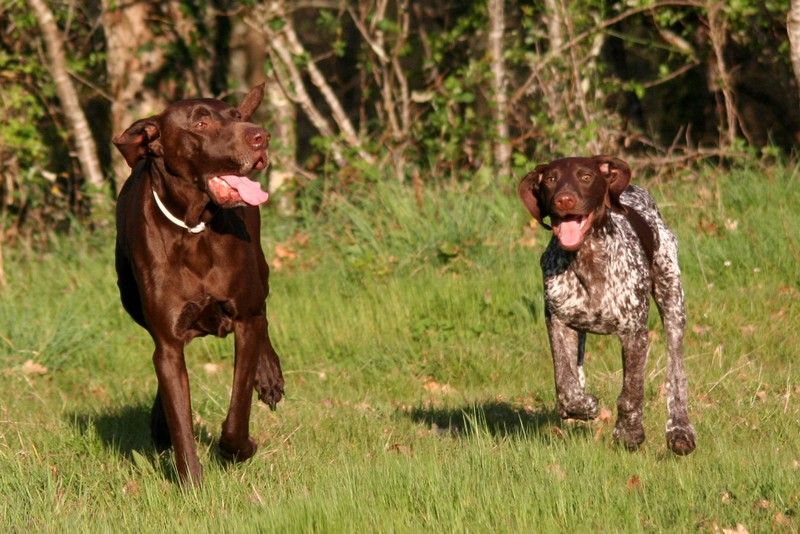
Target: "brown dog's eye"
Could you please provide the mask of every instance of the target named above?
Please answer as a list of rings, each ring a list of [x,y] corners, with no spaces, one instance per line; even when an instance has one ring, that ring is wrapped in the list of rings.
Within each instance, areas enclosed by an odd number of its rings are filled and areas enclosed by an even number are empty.
[[[203,121],[197,121],[194,125],[195,128],[198,129],[204,129],[207,125],[207,123]]]
[[[545,180],[549,183],[554,183],[558,180],[557,179],[556,175],[553,174],[545,176]]]
[[[585,183],[589,183],[592,179],[592,176],[589,174],[585,174],[580,177],[580,180]]]

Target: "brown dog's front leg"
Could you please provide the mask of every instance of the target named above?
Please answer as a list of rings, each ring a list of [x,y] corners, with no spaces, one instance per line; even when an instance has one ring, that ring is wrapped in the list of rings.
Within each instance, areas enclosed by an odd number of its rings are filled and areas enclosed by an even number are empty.
[[[266,331],[266,343],[261,349],[257,362],[255,388],[260,400],[266,404],[274,411],[278,402],[281,400],[284,393],[284,380],[282,374],[279,357],[272,345],[269,336],[268,325]]]
[[[266,342],[266,320],[262,315],[237,321],[234,326],[235,340],[235,357],[233,383],[230,403],[228,413],[223,423],[220,444],[221,453],[227,458],[237,461],[247,460],[254,455],[257,449],[256,443],[249,436],[249,424],[252,402],[252,394],[255,382],[256,366],[259,353]]]
[[[554,369],[559,417],[588,420],[596,418],[598,414],[598,402],[596,397],[586,394],[580,380],[578,367],[579,339],[579,333],[548,312],[546,316],[547,328],[551,346]]]
[[[181,482],[198,485],[202,482],[202,468],[198,459],[192,426],[190,391],[182,344],[157,343],[153,358],[159,385],[158,394],[167,423],[172,444],[174,448],[177,471]]]

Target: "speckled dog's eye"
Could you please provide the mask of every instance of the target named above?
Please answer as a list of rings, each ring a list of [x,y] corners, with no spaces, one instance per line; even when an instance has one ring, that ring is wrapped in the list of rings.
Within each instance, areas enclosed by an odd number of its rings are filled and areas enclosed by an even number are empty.
[[[580,178],[581,181],[585,183],[589,183],[592,179],[592,176],[589,174],[583,174]]]

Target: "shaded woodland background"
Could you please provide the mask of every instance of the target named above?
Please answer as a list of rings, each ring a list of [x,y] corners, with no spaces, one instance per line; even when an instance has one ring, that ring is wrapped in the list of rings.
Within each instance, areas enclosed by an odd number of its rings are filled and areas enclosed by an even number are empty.
[[[511,190],[518,176],[535,163],[568,154],[613,153],[634,160],[639,168],[668,169],[708,159],[724,162],[736,158],[780,158],[791,154],[800,138],[800,110],[787,33],[790,0],[543,0],[416,1],[408,0],[175,0],[156,2],[129,0],[1,0],[0,21],[0,219],[3,240],[34,239],[67,230],[76,219],[103,226],[112,220],[108,208],[129,171],[109,140],[135,120],[160,111],[167,101],[200,95],[237,100],[249,86],[266,80],[268,95],[257,119],[271,130],[273,163],[266,179],[280,209],[288,213],[300,204],[322,209],[330,195],[358,195],[378,181],[397,180],[410,185],[409,192],[440,185],[498,184]],[[800,16],[789,16],[789,28],[800,23]]]

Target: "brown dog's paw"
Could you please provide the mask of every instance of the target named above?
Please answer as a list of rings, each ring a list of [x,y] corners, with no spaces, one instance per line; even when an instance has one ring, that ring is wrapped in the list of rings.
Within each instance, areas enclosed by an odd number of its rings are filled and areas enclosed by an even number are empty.
[[[267,405],[274,411],[284,394],[284,382],[280,366],[266,359],[259,360],[255,381],[255,389],[259,399]]]
[[[695,432],[691,425],[687,424],[670,428],[666,434],[667,445],[672,452],[681,456],[690,454],[695,450],[696,446]]]
[[[558,409],[560,417],[564,419],[593,420],[598,417],[599,411],[599,403],[597,397],[587,394],[580,397],[574,398],[560,404]]]
[[[228,442],[223,439],[222,438],[219,443],[219,448],[221,456],[226,460],[234,462],[241,462],[249,459],[255,454],[258,448],[257,444],[251,438],[247,438],[243,444],[236,445]]]

